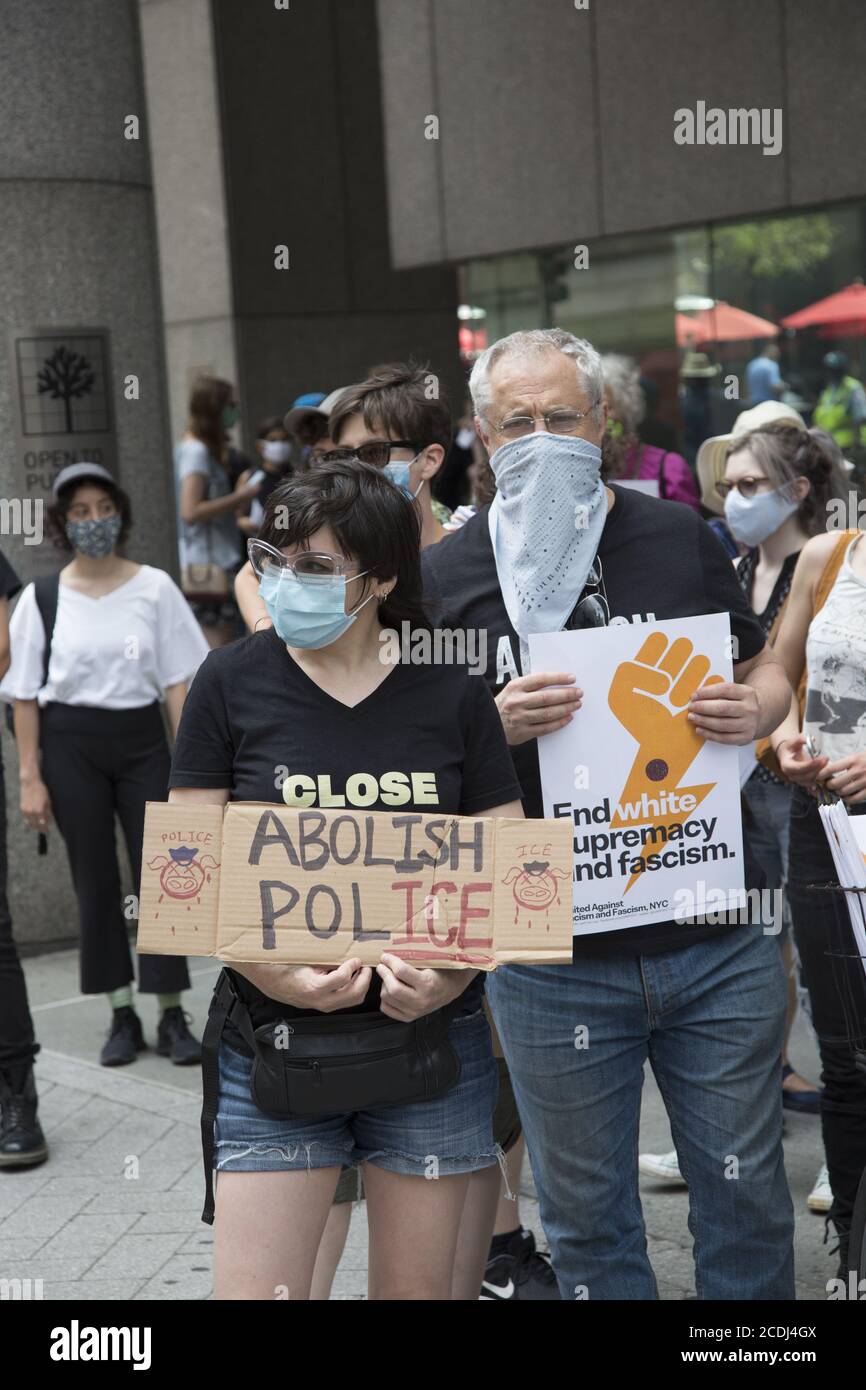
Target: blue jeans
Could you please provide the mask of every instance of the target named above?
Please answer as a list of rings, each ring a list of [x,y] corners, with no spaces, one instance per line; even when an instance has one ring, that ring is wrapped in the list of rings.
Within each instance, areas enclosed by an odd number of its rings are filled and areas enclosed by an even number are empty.
[[[682,1171],[688,1183],[698,1298],[726,1300],[793,1300],[793,1211],[783,1165],[780,1057],[787,994],[778,945],[759,929],[740,925],[724,936],[655,955],[583,958],[569,966],[507,966],[487,976],[487,992],[508,1063],[527,1140],[544,1225],[563,1299],[644,1300],[659,1296],[648,1256],[638,1185],[638,1134],[644,1062],[649,1058],[665,1103]]]
[[[744,826],[744,832],[748,837],[751,850],[766,875],[766,890],[783,890],[784,894],[780,932],[777,939],[781,947],[790,927],[790,911],[787,896],[789,830],[792,789],[790,785],[764,781],[754,773],[746,784],[744,793],[751,813],[750,822]]]
[[[489,1025],[480,1005],[474,1014],[452,1019],[447,1038],[461,1059],[459,1082],[439,1098],[364,1111],[292,1118],[271,1117],[258,1109],[250,1095],[251,1060],[222,1042],[219,1051],[219,1105],[215,1127],[215,1169],[235,1171],[286,1171],[357,1165],[365,1161],[391,1172],[431,1178],[477,1171],[496,1164],[501,1152],[493,1136],[492,1122],[498,1083]]]

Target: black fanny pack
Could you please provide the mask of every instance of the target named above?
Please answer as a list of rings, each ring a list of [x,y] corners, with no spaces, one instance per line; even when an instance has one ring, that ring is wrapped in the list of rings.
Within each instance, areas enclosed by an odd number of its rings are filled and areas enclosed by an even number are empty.
[[[328,1015],[272,1021],[254,1029],[247,1007],[224,969],[218,980],[202,1041],[203,1090],[202,1133],[207,1198],[201,1219],[212,1225],[214,1213],[213,1182],[214,1132],[219,1090],[218,1044],[227,1020],[237,1029],[254,1055],[250,1084],[252,1102],[265,1113],[278,1118],[314,1116],[414,1103],[437,1098],[455,1086],[460,1076],[461,1061],[447,1036],[450,1023],[460,1006],[460,1000],[410,1023],[397,1022],[376,1011],[366,1015]]]

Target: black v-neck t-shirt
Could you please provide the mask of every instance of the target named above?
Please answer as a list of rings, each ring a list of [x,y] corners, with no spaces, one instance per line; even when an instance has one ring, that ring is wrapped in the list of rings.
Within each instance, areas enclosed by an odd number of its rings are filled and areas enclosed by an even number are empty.
[[[606,519],[599,549],[612,623],[640,623],[728,611],[738,660],[750,660],[765,646],[765,637],[737,580],[733,563],[709,527],[689,506],[650,497],[637,490],[611,485],[616,500]],[[495,696],[512,677],[521,675],[519,639],[511,624],[502,597],[489,530],[489,507],[482,508],[459,529],[422,553],[425,597],[431,621],[444,627],[469,629],[486,635],[486,679]],[[693,925],[670,921],[574,937],[574,956],[636,954],[674,949],[721,933],[729,927]],[[544,810],[536,739],[511,747],[527,817],[543,817]],[[746,886],[760,883],[760,873],[750,861],[746,846]]]
[[[344,804],[376,811],[394,811],[394,796],[409,794],[400,811],[476,815],[520,798],[521,791],[496,707],[483,676],[471,674],[465,666],[396,664],[372,693],[351,709],[322,690],[297,664],[272,628],[210,653],[197,672],[186,700],[173,754],[169,787],[230,789],[230,799],[322,806]],[[234,970],[231,976],[257,1024],[309,1012],[270,1000]],[[341,1013],[378,1010],[380,981],[375,972],[364,1004]],[[462,1014],[477,1008],[483,984],[478,976],[461,998]]]

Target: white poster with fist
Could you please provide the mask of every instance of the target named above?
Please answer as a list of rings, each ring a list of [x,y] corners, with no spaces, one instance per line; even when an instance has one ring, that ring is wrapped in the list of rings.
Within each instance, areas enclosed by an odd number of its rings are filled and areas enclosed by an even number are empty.
[[[660,921],[725,921],[729,912],[739,910],[747,921],[740,801],[739,744],[751,742],[757,706],[751,688],[733,683],[732,640],[727,613],[656,622],[614,623],[607,627],[529,637],[533,673],[570,672],[583,696],[567,727],[537,739],[546,816],[571,818],[574,836],[574,934],[588,934]]]

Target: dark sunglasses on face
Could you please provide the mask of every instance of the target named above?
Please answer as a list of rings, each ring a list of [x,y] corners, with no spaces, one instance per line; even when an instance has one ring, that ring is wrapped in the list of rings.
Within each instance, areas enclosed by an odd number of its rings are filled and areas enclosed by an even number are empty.
[[[353,449],[337,449],[319,455],[316,462],[345,462],[358,459],[366,464],[382,469],[391,460],[391,451],[395,449],[413,450],[413,457],[417,455],[423,447],[415,441],[399,440],[375,441],[362,444]]]

